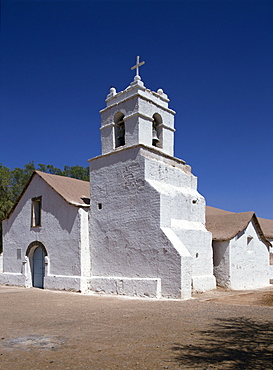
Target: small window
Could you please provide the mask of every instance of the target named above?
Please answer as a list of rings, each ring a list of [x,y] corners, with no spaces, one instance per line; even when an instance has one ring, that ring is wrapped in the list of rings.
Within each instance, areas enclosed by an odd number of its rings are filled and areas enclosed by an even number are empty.
[[[31,225],[32,227],[36,227],[41,226],[41,209],[42,197],[32,198],[32,214]]]
[[[254,241],[252,236],[248,236],[247,239],[247,250],[251,252],[252,250],[253,252],[254,245]]]
[[[247,243],[248,245],[252,242],[253,238],[252,236],[248,236],[247,239]]]
[[[18,248],[17,251],[17,260],[21,260],[21,249]]]

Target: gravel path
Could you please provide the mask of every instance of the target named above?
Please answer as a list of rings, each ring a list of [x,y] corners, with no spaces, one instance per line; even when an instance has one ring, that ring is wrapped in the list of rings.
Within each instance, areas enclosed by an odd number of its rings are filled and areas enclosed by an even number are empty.
[[[227,292],[221,290],[195,295],[193,299],[187,301],[167,300],[134,299],[104,296],[84,295],[66,292],[54,292],[32,288],[0,287],[0,311],[1,323],[0,346],[0,369],[150,369],[273,369],[273,307],[263,306],[261,302],[264,295],[273,294],[273,288],[251,292]]]

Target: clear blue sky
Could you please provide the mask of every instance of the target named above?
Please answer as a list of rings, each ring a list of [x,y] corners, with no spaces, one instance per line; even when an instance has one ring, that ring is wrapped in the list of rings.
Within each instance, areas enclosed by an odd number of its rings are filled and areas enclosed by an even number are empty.
[[[191,165],[193,173],[198,176],[199,190],[206,198],[207,204],[236,212],[254,210],[258,216],[273,219],[273,0],[243,1],[161,1],[157,0],[135,1],[95,1],[42,1],[6,0],[1,2],[1,124],[0,162],[9,168],[22,167],[29,162],[48,164],[61,168],[65,165],[88,165],[87,160],[101,153],[99,128],[100,124],[99,110],[105,107],[105,98],[112,84],[118,91],[125,89],[133,79],[134,73],[130,68],[134,63],[137,54],[147,63],[141,69],[141,76],[147,88],[155,90],[162,87],[171,100],[170,107],[176,111],[175,155]]]

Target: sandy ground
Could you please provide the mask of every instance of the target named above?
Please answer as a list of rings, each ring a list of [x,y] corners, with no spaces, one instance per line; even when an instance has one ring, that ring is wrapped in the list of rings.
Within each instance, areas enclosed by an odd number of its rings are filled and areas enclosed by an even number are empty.
[[[140,299],[118,297],[83,295],[76,293],[47,291],[33,288],[29,289],[13,287],[0,287],[0,312],[1,322],[0,345],[0,369],[185,369],[273,369],[273,307],[264,305],[273,294],[273,286],[267,289],[245,292],[234,292],[219,290],[201,294],[195,294],[193,299],[187,301]]]

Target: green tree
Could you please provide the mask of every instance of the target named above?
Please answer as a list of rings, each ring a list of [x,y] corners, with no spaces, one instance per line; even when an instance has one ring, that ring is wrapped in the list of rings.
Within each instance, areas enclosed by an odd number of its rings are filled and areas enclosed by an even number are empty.
[[[12,206],[13,202],[11,194],[12,192],[12,176],[10,170],[6,167],[1,164],[0,165],[0,219],[2,219],[6,217],[9,211]]]
[[[15,202],[17,198],[20,194],[28,181],[35,170],[35,166],[33,161],[25,165],[23,169],[17,167],[12,171],[11,172],[11,179],[12,183],[11,188],[12,186],[11,193],[12,201]]]
[[[82,180],[87,181],[89,181],[89,167],[85,167],[85,168],[78,165],[70,167],[71,166],[64,166],[64,168],[63,175],[66,176]]]
[[[63,176],[63,171],[61,169],[57,168],[52,165],[50,165],[38,164],[38,166],[37,170],[41,171],[42,172],[53,174],[59,175]]]
[[[0,220],[4,219],[8,214],[8,213],[12,206],[13,202],[11,198],[11,173],[9,169],[1,164],[0,165]],[[0,223],[0,254],[2,251],[2,223]]]

